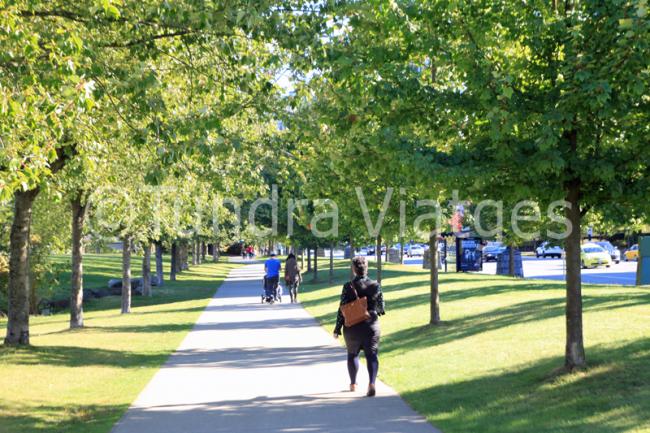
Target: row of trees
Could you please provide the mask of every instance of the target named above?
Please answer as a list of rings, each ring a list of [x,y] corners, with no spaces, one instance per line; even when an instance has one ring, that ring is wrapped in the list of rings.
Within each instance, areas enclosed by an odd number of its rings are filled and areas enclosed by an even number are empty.
[[[178,240],[198,238],[217,244],[234,236],[228,225],[232,217],[218,198],[227,193],[245,198],[259,192],[263,182],[258,163],[273,156],[269,148],[259,144],[272,141],[278,130],[270,114],[278,102],[279,90],[275,82],[283,57],[283,48],[273,36],[284,33],[286,42],[302,34],[296,27],[290,35],[286,34],[291,21],[281,19],[288,12],[271,2],[258,2],[254,8],[247,2],[232,2],[225,7],[203,2],[183,1],[167,5],[153,0],[134,3],[109,0],[54,4],[24,0],[0,5],[0,193],[0,202],[12,206],[9,240],[8,325],[4,344],[29,344],[29,320],[31,229],[35,202],[42,193],[69,203],[72,260],[71,327],[83,326],[82,297],[83,292],[82,241],[88,232],[116,236],[124,241],[123,313],[129,312],[130,245],[138,243],[148,255],[154,242],[159,260],[162,244],[176,253]],[[221,226],[215,230],[211,223],[214,212],[220,213]],[[54,220],[49,223],[60,227],[62,221]]]
[[[29,253],[31,217],[36,199],[44,191],[55,192],[71,205],[73,268],[73,326],[81,326],[81,242],[84,230],[115,235],[130,243],[167,245],[176,257],[177,240],[198,237],[217,243],[238,238],[257,243],[285,240],[290,218],[297,222],[288,242],[310,249],[340,241],[353,245],[401,242],[423,235],[400,222],[418,220],[435,253],[439,236],[436,218],[447,221],[453,206],[437,217],[420,215],[436,201],[446,203],[457,195],[475,203],[485,199],[501,200],[507,212],[523,199],[537,202],[542,209],[561,199],[572,231],[564,242],[567,255],[566,368],[584,366],[580,272],[580,238],[585,217],[620,225],[647,219],[650,157],[647,151],[650,73],[647,55],[650,29],[646,1],[548,0],[521,2],[485,0],[426,2],[326,2],[290,1],[230,2],[227,6],[194,1],[158,2],[80,1],[71,6],[44,5],[25,0],[0,7],[0,131],[3,149],[0,159],[0,200],[13,203],[10,256],[8,344],[28,344]],[[279,234],[235,233],[237,209],[218,200],[225,196],[247,199],[269,194],[277,184],[280,208]],[[316,212],[333,206],[322,198],[336,202],[340,233],[327,234],[333,218],[314,219]],[[439,323],[437,266],[431,266],[431,323]],[[288,69],[293,77],[288,95],[276,84]],[[502,235],[509,244],[520,242],[507,220]],[[308,198],[308,205],[289,208],[289,199]],[[215,231],[211,223],[216,211],[223,225]],[[261,212],[260,221],[270,226],[274,216]],[[380,223],[364,215],[360,200]],[[540,224],[553,224],[555,215],[545,215]],[[314,238],[312,228],[326,233]]]
[[[622,226],[635,219],[647,220],[650,165],[647,139],[650,126],[650,72],[649,65],[650,23],[646,1],[611,1],[581,0],[524,2],[478,0],[445,2],[339,2],[323,7],[331,16],[324,36],[312,42],[294,60],[295,67],[305,72],[305,79],[297,87],[295,104],[302,115],[293,117],[308,174],[306,191],[351,200],[353,185],[371,184],[377,205],[389,186],[402,187],[419,197],[448,200],[454,190],[475,203],[487,198],[503,201],[506,210],[522,200],[534,200],[544,210],[552,201],[565,200],[564,215],[573,227],[564,245],[567,254],[565,367],[570,370],[585,365],[580,272],[580,243],[584,218],[603,219]],[[352,233],[364,228],[355,203],[349,203],[344,218]],[[432,301],[437,301],[436,276],[432,266]],[[519,242],[505,224],[504,235],[511,243]],[[439,321],[438,307],[432,307],[432,324]]]

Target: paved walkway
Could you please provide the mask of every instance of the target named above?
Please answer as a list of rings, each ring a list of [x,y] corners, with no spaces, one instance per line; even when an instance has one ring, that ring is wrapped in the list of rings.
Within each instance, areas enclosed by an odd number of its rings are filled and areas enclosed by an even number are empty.
[[[345,350],[298,304],[290,305],[288,293],[281,304],[269,305],[260,303],[262,264],[252,264],[233,271],[175,353],[154,377],[114,429],[112,433],[231,433],[280,432],[331,433],[335,432],[422,433],[437,433],[435,429],[413,411],[386,385],[378,382],[376,398],[366,398],[367,375],[362,366],[358,393],[347,392],[348,384]]]

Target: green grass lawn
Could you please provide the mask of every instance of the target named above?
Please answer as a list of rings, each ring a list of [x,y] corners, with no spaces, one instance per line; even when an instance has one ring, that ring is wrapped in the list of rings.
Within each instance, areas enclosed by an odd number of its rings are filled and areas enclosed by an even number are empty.
[[[195,266],[179,275],[176,282],[165,281],[164,288],[153,287],[154,294],[152,298],[133,297],[133,314],[121,316],[119,296],[89,301],[85,308],[85,329],[72,331],[68,330],[68,314],[31,318],[31,342],[33,347],[19,349],[0,347],[0,433],[107,433],[191,328],[226,275],[235,265],[222,263]],[[86,288],[104,286],[108,279],[120,276],[121,259],[120,255],[87,255],[84,260]],[[134,257],[134,276],[138,276],[141,261]],[[0,319],[0,338],[4,338],[6,323]],[[56,257],[60,261],[70,260],[66,257]],[[64,276],[62,282],[70,277]]]
[[[384,272],[383,288],[387,305],[387,314],[381,319],[380,378],[396,389],[413,408],[446,433],[459,432],[529,433],[552,432],[633,432],[650,431],[650,289],[614,286],[584,286],[584,335],[589,368],[585,371],[568,375],[557,374],[563,363],[565,330],[564,326],[564,286],[562,282],[515,280],[505,277],[450,273],[441,275],[441,313],[444,323],[436,327],[429,326],[428,272],[412,266],[390,265]],[[338,262],[335,285],[305,283],[300,299],[307,308],[329,331],[333,329],[341,285],[349,275],[348,265]],[[327,268],[323,264],[319,278],[328,279]]]

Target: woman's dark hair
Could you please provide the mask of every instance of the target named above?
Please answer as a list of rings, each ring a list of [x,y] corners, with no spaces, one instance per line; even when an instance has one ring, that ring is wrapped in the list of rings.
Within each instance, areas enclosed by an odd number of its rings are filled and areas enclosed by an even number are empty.
[[[288,255],[286,260],[290,260],[288,259],[294,258],[294,259],[296,258],[294,254],[293,253],[289,253],[289,255]]]
[[[366,258],[362,256],[355,256],[352,260],[352,267],[355,274],[355,275],[360,276],[367,276],[368,268],[368,264]]]

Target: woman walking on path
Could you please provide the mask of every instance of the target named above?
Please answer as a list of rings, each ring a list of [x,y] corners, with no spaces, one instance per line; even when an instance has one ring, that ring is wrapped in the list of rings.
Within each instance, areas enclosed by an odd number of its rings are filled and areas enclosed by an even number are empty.
[[[378,357],[378,350],[380,335],[380,330],[378,317],[386,312],[382,292],[379,283],[367,277],[368,264],[365,257],[353,257],[352,266],[355,277],[343,286],[340,305],[346,304],[358,298],[367,298],[367,307],[370,317],[367,321],[348,327],[343,327],[345,319],[339,307],[336,325],[334,332],[334,338],[338,338],[341,333],[342,327],[348,354],[347,363],[350,380],[350,391],[356,391],[356,379],[359,366],[359,354],[362,349],[365,355],[369,378],[367,396],[372,397],[376,394],[375,385],[379,366]]]
[[[302,280],[301,272],[294,254],[290,253],[287,257],[285,264],[285,273],[284,278],[290,293],[291,299],[291,303],[297,303],[297,294],[299,285]]]

